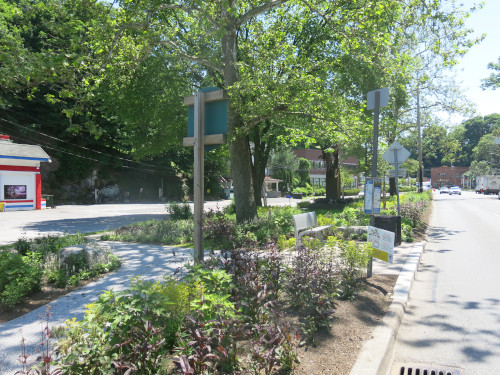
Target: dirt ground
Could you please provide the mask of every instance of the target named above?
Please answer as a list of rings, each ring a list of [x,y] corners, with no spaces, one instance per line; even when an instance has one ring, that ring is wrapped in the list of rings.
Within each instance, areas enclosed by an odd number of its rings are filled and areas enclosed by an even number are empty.
[[[338,301],[334,315],[333,323],[329,332],[319,332],[316,347],[299,348],[298,351],[300,362],[293,375],[348,375],[354,364],[364,342],[370,339],[375,326],[381,322],[390,305],[394,286],[398,276],[388,276],[374,275],[373,277],[364,281],[363,290],[354,301]],[[11,310],[5,310],[0,307],[0,323],[13,319],[45,304],[68,293],[76,288],[62,290],[45,286],[41,291],[27,299],[24,304]],[[431,213],[431,205],[423,217],[423,226],[414,232],[416,242],[424,240]]]

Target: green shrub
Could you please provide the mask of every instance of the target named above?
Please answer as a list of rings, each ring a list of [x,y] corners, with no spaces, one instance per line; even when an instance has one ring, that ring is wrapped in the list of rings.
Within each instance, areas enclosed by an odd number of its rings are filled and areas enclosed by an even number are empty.
[[[410,243],[414,241],[413,230],[412,226],[404,223],[402,223],[402,229],[401,227],[402,234],[401,232],[402,237],[402,241]]]
[[[345,189],[344,191],[344,195],[347,196],[357,196],[361,190],[362,189],[352,188],[350,189]]]
[[[189,204],[186,202],[180,203],[180,204],[176,202],[171,202],[166,205],[166,208],[167,212],[170,216],[170,219],[175,221],[182,220],[187,220],[192,218],[192,213]]]
[[[41,261],[41,254],[28,252],[26,256],[21,255],[3,251],[0,255],[0,300],[2,304],[8,307],[12,307],[22,302],[27,295],[40,290],[42,278]]]
[[[108,234],[107,239],[112,240],[147,243],[155,244],[174,245],[193,241],[194,223],[192,219],[189,220],[164,220],[158,221],[156,220],[138,223],[117,229],[114,233]]]
[[[113,374],[117,364],[124,366],[135,366],[136,373],[147,374],[157,373],[157,364],[176,345],[178,332],[183,318],[189,311],[189,289],[186,284],[177,282],[171,278],[166,278],[161,282],[144,281],[136,277],[132,282],[129,290],[117,293],[111,291],[103,293],[96,302],[87,306],[84,319],[80,322],[74,320],[66,322],[66,327],[58,332],[59,339],[55,348],[61,354],[55,365],[62,369],[64,374]]]
[[[367,265],[372,254],[371,246],[367,244],[360,244],[353,241],[347,241],[339,240],[330,236],[327,242],[328,246],[332,246],[338,249],[340,258],[339,257],[338,266],[341,278],[339,289],[339,296],[344,299],[352,299],[357,295],[359,282],[360,278],[365,275]]]

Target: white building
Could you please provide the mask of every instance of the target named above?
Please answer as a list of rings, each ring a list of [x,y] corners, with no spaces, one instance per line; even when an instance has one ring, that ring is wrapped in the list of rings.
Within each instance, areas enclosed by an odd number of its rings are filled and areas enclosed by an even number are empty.
[[[42,188],[40,169],[40,162],[51,162],[50,158],[40,146],[23,144],[18,144],[11,142],[9,136],[0,135],[0,210],[2,207],[4,211],[29,210],[41,209],[46,207],[46,201],[41,196]]]

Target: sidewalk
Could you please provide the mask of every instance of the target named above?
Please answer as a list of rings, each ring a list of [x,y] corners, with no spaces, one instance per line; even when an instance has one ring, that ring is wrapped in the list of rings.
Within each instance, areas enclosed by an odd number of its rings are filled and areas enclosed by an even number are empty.
[[[159,280],[166,274],[172,274],[180,267],[192,259],[192,249],[163,246],[116,242],[99,242],[108,247],[122,260],[122,266],[120,270],[50,303],[50,327],[64,324],[67,319],[75,318],[80,321],[83,317],[86,305],[95,301],[102,292],[108,290],[120,291],[128,288],[132,277],[139,275],[148,280]],[[0,375],[12,375],[21,368],[17,360],[21,352],[20,342],[23,337],[26,341],[27,353],[32,354],[30,359],[35,361],[37,354],[36,349],[42,337],[42,320],[46,313],[46,307],[44,306],[18,318],[0,325]],[[417,251],[422,245],[404,244],[395,248],[394,261],[393,265],[374,259],[373,265],[373,274],[382,274],[399,275],[391,308],[409,293],[408,278],[413,276],[408,269],[409,263],[414,262]],[[359,367],[373,370],[369,372],[351,372],[352,375],[375,374],[374,367],[384,360],[385,350],[389,344],[384,343],[384,348],[380,347],[381,343],[377,341],[374,345],[366,345],[358,358]],[[384,327],[392,323],[386,322],[387,316],[384,320]],[[374,335],[378,339],[378,327]],[[387,336],[383,330],[381,337]],[[389,332],[394,335],[394,329]],[[365,359],[368,354],[369,362]]]

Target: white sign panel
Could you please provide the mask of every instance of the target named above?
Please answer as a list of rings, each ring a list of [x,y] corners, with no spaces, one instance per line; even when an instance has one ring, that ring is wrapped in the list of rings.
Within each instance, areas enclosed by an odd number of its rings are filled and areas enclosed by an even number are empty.
[[[404,168],[400,168],[397,170],[398,174],[398,177],[405,177],[406,175],[406,169]],[[396,173],[396,169],[393,169],[389,170],[389,177],[396,177]]]
[[[410,156],[410,152],[400,144],[397,142],[395,142],[384,152],[383,157],[389,164],[396,164],[396,158],[397,160],[397,164],[401,164]]]
[[[371,243],[374,249],[373,252],[373,257],[377,258],[392,264],[393,263],[394,247],[395,233],[381,229],[376,227],[368,226],[368,232],[367,241]]]
[[[382,88],[380,89],[371,91],[367,93],[367,110],[371,110],[375,109],[375,93],[378,92],[380,93],[380,103],[379,107],[384,107],[388,105],[389,101],[389,89],[387,88]]]

